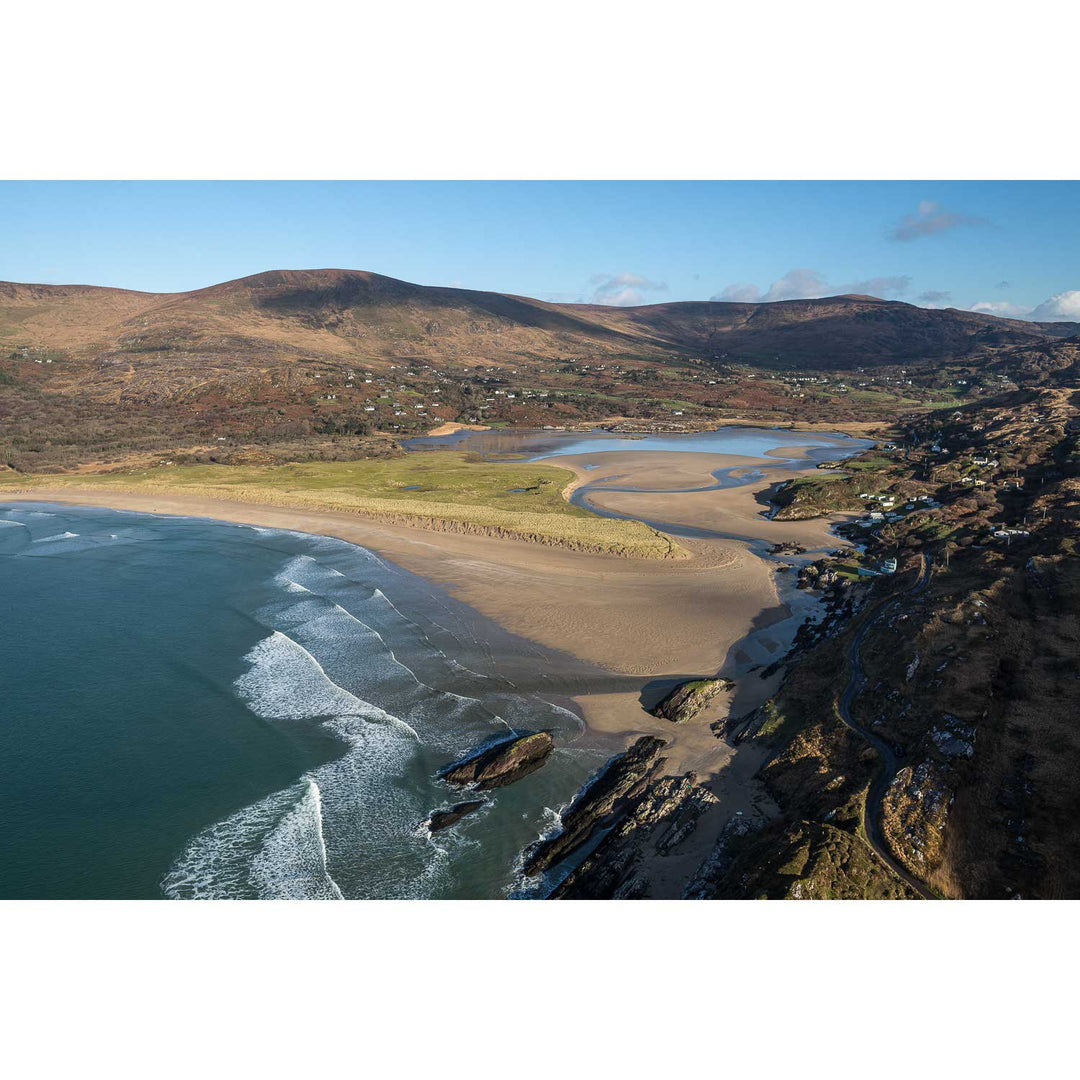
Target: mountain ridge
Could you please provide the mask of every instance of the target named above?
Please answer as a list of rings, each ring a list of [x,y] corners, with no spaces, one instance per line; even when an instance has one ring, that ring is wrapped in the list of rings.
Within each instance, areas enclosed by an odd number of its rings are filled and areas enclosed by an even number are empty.
[[[628,307],[556,303],[511,293],[415,284],[369,271],[327,268],[266,271],[192,290],[170,293],[134,291],[109,286],[0,282],[0,339],[23,345],[71,349],[85,359],[107,347],[125,349],[125,336],[131,329],[181,333],[183,347],[222,330],[265,346],[341,354],[343,340],[359,344],[367,359],[414,355],[437,356],[443,343],[459,358],[472,352],[495,359],[543,355],[559,357],[590,350],[655,359],[690,356],[783,367],[825,367],[954,357],[987,348],[1034,343],[1080,334],[1080,324],[1027,322],[953,308],[930,309],[900,301],[850,294],[811,299],[750,303],[690,300]],[[312,332],[340,339],[311,341]]]

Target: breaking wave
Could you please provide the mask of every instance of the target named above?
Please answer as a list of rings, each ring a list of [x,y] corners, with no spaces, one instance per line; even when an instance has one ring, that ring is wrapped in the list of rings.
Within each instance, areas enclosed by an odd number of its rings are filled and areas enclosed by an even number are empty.
[[[483,811],[435,836],[419,826],[450,794],[437,776],[441,767],[498,733],[534,725],[576,733],[580,723],[575,714],[542,699],[515,693],[505,678],[473,672],[434,644],[424,629],[374,582],[401,572],[342,542],[320,538],[312,545],[321,558],[295,553],[278,568],[252,607],[240,608],[267,632],[243,657],[245,670],[234,679],[231,689],[253,714],[289,733],[318,760],[295,781],[207,826],[189,840],[160,883],[169,898],[254,898],[277,899],[407,898],[471,894],[472,881],[506,881],[522,843],[533,833],[542,801],[504,812],[495,826],[487,821],[498,801],[519,805],[520,792],[489,798]],[[553,768],[534,780],[546,801],[566,781]],[[403,577],[403,596],[425,603],[426,593]]]
[[[264,719],[281,723],[316,722],[345,746],[342,755],[307,772],[298,784],[274,793],[200,832],[188,845],[163,881],[163,892],[173,898],[254,898],[320,899],[427,895],[445,862],[445,853],[416,835],[415,825],[425,806],[415,786],[396,785],[393,780],[407,776],[421,738],[407,722],[353,694],[333,681],[308,649],[278,630],[255,645],[245,657],[250,669],[236,680],[234,688],[252,711]]]
[[[340,899],[343,895],[327,870],[325,843],[322,836],[321,801],[318,786],[310,776],[300,782],[233,814],[194,836],[162,882],[163,893],[170,899]]]
[[[65,532],[36,539],[31,542],[36,543],[42,543],[65,540],[76,538],[80,534],[66,530]]]

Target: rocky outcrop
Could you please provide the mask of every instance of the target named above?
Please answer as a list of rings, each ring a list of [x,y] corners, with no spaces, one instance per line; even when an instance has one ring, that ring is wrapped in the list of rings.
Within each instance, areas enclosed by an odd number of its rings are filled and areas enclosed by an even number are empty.
[[[784,541],[775,543],[769,549],[771,554],[791,554],[800,555],[806,553],[806,548],[799,544],[793,541]]]
[[[433,833],[449,827],[455,824],[460,820],[485,805],[484,800],[472,800],[458,803],[446,809],[439,809],[432,812],[426,823],[429,832]]]
[[[440,775],[447,783],[457,786],[471,785],[481,790],[508,786],[540,768],[554,750],[554,740],[548,730],[517,735],[487,747],[447,767]]]
[[[682,895],[682,899],[708,899],[713,896],[724,876],[730,868],[733,858],[730,850],[732,841],[746,835],[761,826],[761,821],[741,816],[733,816],[725,825],[709,854],[701,864],[685,887]]]
[[[845,581],[836,571],[831,564],[831,559],[821,559],[800,568],[798,576],[797,587],[801,589],[814,590],[826,590]]]
[[[561,817],[561,828],[558,833],[538,842],[526,854],[523,867],[527,875],[536,875],[548,869],[590,838],[595,827],[607,817],[621,800],[635,798],[643,792],[648,782],[663,763],[660,753],[666,744],[663,740],[650,736],[642,736],[625,752],[611,759],[588,785],[581,792]]]
[[[719,805],[719,800],[708,790],[698,785],[696,775],[690,771],[681,777],[667,776],[651,782],[636,800],[627,802],[620,819],[583,863],[550,894],[553,899],[636,899],[649,897],[653,892],[656,857],[668,856],[696,830],[700,818],[708,809]]]
[[[660,718],[669,720],[674,723],[680,723],[693,719],[719,694],[733,688],[733,682],[725,677],[690,681],[682,684],[674,689],[651,710],[652,714]]]

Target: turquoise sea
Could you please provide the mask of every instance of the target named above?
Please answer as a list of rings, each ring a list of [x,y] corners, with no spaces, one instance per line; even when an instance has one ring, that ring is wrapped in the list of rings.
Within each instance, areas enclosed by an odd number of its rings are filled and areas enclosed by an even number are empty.
[[[567,699],[564,660],[507,634],[443,592],[355,545],[330,538],[188,518],[22,503],[0,508],[0,801],[0,896],[5,898],[316,897],[502,897],[521,889],[517,855],[557,820],[556,813],[605,757],[603,750],[580,748],[582,725]],[[554,729],[560,747],[547,767],[489,797],[488,806],[434,838],[420,825],[432,809],[464,797],[436,779],[438,768],[510,729]]]

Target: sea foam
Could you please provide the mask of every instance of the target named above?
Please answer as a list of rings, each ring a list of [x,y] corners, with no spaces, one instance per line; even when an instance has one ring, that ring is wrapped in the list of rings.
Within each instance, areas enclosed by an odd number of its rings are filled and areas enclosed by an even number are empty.
[[[361,550],[330,539],[318,542],[319,559],[301,553],[288,558],[271,581],[273,592],[252,614],[268,632],[244,657],[247,667],[232,688],[251,711],[268,722],[312,735],[332,736],[342,747],[337,757],[311,768],[295,783],[233,813],[198,833],[187,845],[162,883],[170,897],[361,898],[423,897],[445,893],[455,883],[459,858],[484,858],[474,833],[491,810],[475,815],[465,827],[434,836],[417,826],[447,795],[437,776],[438,768],[508,727],[577,727],[577,717],[550,703],[512,693],[492,693],[492,680],[469,671],[432,644],[422,627],[379,587],[385,577],[381,563],[360,557]],[[402,577],[403,598],[424,603],[426,595],[407,575]],[[459,692],[475,684],[478,697]]]
[[[275,722],[318,722],[346,746],[343,755],[306,773],[299,782],[238,811],[195,836],[171,868],[161,887],[167,896],[177,898],[304,898],[424,896],[445,864],[445,853],[417,839],[414,825],[424,806],[418,792],[393,783],[407,771],[420,737],[406,722],[344,689],[329,678],[319,661],[303,646],[278,630],[255,645],[245,657],[250,669],[236,680],[235,691],[257,715]]]

